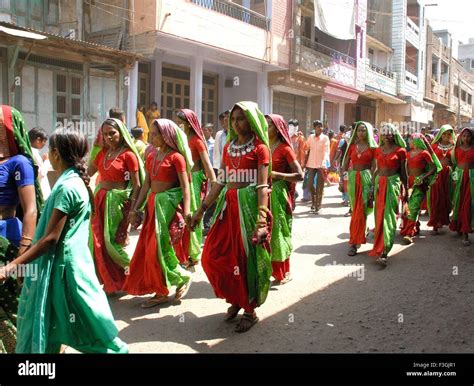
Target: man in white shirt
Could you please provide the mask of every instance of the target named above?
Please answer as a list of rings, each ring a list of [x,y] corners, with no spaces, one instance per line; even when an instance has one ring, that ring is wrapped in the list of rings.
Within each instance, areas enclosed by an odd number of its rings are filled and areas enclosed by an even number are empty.
[[[230,111],[228,110],[219,115],[220,126],[223,128],[216,133],[213,154],[213,167],[215,172],[218,177],[218,169],[220,169],[222,158],[223,150],[225,145],[227,141],[227,137],[228,121]]]
[[[308,176],[309,188],[311,193],[312,199],[311,213],[318,214],[321,208],[324,191],[324,174],[329,166],[330,142],[328,136],[322,133],[323,131],[323,126],[321,121],[317,120],[313,122],[313,126],[315,133],[309,136],[306,146],[307,150],[305,163],[306,168],[309,172]],[[317,175],[317,184],[315,189],[313,181]]]
[[[45,200],[50,196],[51,190],[47,176],[49,170],[48,166],[49,162],[45,163],[40,153],[40,150],[43,149],[47,142],[48,137],[44,129],[39,127],[35,127],[28,132],[29,137],[30,141],[33,158],[35,162],[38,167],[38,177],[40,184],[43,197]]]

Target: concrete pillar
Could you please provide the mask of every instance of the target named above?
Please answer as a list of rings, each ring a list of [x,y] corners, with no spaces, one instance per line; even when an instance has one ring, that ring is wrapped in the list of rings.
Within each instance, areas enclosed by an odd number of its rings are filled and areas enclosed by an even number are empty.
[[[261,111],[265,114],[269,114],[271,111],[270,98],[269,93],[270,95],[268,84],[268,73],[266,71],[257,74],[257,102]]]
[[[195,112],[200,120],[202,115],[202,94],[203,72],[203,58],[198,56],[194,56],[191,61],[190,76],[190,106],[189,108]]]
[[[437,58],[437,75],[436,73],[437,78],[437,82],[440,83],[441,83],[441,66],[442,62],[440,58]]]
[[[338,124],[337,128],[330,128],[333,130],[336,132],[336,131],[340,125],[344,124],[345,120],[344,121],[345,115],[345,103],[342,102],[338,104]]]
[[[134,127],[137,125],[136,118],[136,113],[138,101],[138,60],[134,66],[129,72],[128,97],[127,110],[126,117],[128,129]]]
[[[82,24],[84,19],[83,14],[83,1],[81,0],[76,0],[76,8],[77,28],[77,34],[76,39],[80,40],[84,40],[83,33],[83,26]]]
[[[320,116],[319,120],[322,122],[324,122],[324,112],[325,114],[324,109],[325,111],[324,106],[324,99],[325,98],[321,97],[320,108]]]
[[[152,77],[154,81],[152,82],[153,88],[151,91],[151,98],[152,98],[151,102],[154,101],[158,104],[158,109],[161,109],[161,94],[162,72],[163,65],[162,52],[160,51],[155,51],[153,66],[152,70],[153,72]],[[149,108],[149,106],[146,107]]]

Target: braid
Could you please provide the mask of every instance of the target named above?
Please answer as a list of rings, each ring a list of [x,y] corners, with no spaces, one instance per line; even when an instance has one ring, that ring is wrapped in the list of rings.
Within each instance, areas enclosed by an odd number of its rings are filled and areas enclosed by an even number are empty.
[[[82,158],[76,158],[74,161],[73,167],[78,171],[80,177],[83,181],[88,191],[90,201],[92,209],[93,214],[95,210],[94,205],[94,196],[92,191],[89,185],[90,183],[90,177],[87,172],[86,161]]]

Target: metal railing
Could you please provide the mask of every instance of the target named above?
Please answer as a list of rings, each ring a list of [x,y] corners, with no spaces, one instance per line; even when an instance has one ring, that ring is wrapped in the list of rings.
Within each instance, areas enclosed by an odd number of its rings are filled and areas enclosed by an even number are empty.
[[[418,75],[417,76],[418,71],[412,67],[408,65],[405,65],[405,67],[406,71],[417,77]]]
[[[311,40],[311,39],[301,36],[301,44],[316,51],[324,54],[334,59],[339,60],[349,65],[354,66],[356,65],[356,60],[353,58],[336,50],[333,49]]]
[[[383,75],[391,79],[393,79],[395,78],[395,74],[392,72],[386,70],[371,63],[368,64],[368,65],[373,71]]]
[[[419,35],[420,33],[419,27],[417,26],[415,22],[413,22],[408,16],[407,19],[407,27],[413,31],[416,35]]]
[[[269,19],[262,15],[258,13],[234,3],[228,1],[222,0],[190,0],[190,2],[197,5],[217,12],[241,21],[262,29],[269,29]]]

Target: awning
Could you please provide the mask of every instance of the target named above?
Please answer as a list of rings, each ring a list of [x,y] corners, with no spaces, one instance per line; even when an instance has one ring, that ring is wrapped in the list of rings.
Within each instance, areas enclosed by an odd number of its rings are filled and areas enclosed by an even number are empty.
[[[314,4],[315,26],[323,32],[335,38],[343,40],[349,40],[356,39],[355,26],[355,13],[356,9],[354,0],[314,0]]]
[[[361,95],[365,96],[372,99],[380,99],[387,103],[394,104],[402,105],[407,103],[405,101],[394,96],[387,94],[381,92],[373,91],[366,89],[366,91],[361,93]]]
[[[38,40],[42,40],[47,38],[47,36],[36,33],[31,32],[17,29],[9,28],[2,26],[0,26],[0,31],[13,36],[32,39]]]
[[[324,92],[323,97],[329,101],[333,101],[347,103],[356,103],[360,93],[356,90],[339,85],[332,82],[324,86]]]

